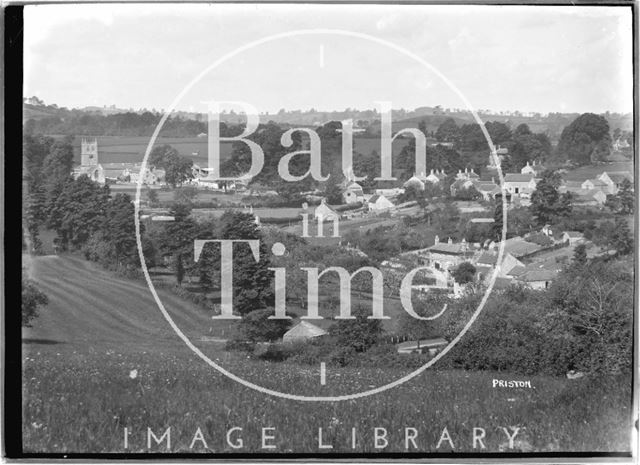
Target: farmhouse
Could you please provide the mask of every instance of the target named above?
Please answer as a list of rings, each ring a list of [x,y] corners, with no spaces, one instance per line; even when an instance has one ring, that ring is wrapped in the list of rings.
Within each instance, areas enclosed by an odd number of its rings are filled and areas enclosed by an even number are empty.
[[[283,336],[283,342],[287,343],[301,341],[305,341],[314,338],[324,336],[328,332],[321,328],[306,321],[302,321],[287,331]]]
[[[609,186],[612,191],[611,193],[615,194],[622,187],[622,183],[625,179],[629,181],[633,184],[633,177],[630,173],[626,172],[617,172],[607,173],[605,170],[597,179],[603,182]]]
[[[581,188],[588,191],[598,189],[606,192],[610,194],[614,193],[615,186],[608,184],[600,179],[597,178],[593,179],[587,179],[581,184]]]

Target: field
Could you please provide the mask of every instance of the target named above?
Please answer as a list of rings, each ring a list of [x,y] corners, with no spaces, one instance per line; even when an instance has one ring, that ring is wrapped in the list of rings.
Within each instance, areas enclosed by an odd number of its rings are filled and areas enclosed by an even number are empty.
[[[532,388],[492,388],[493,379],[517,379],[508,374],[431,370],[395,389],[363,399],[329,403],[291,401],[264,395],[223,377],[195,356],[175,335],[155,305],[144,283],[122,279],[76,257],[43,256],[31,260],[30,272],[51,299],[32,328],[23,330],[23,435],[25,452],[236,452],[450,452],[483,452],[496,452],[508,449],[507,433],[519,428],[514,444],[515,451],[627,451],[630,420],[630,388],[615,378],[568,380],[564,378],[529,377]],[[281,363],[262,363],[222,350],[220,342],[229,326],[215,324],[204,311],[161,289],[159,295],[180,328],[207,355],[234,373],[266,387],[306,395],[327,395],[360,391],[384,384],[407,373],[401,370],[329,368],[325,387],[320,384],[319,368]],[[147,445],[147,427],[158,437],[171,426],[171,444]],[[374,449],[374,428],[386,428],[388,447]],[[262,427],[274,429],[273,449],[261,449]],[[473,449],[473,428],[485,429],[484,448]],[[234,449],[225,441],[227,431],[237,426],[243,429],[231,433],[232,443],[242,437],[243,447]],[[416,448],[405,442],[405,428],[417,429]],[[318,449],[318,428],[323,430],[323,444],[332,444],[334,449]],[[436,448],[445,427],[452,440]],[[129,428],[128,449],[124,448],[124,428]],[[199,427],[205,440],[192,441]],[[351,447],[352,428],[356,428],[356,447]]]
[[[597,177],[605,171],[609,173],[622,172],[634,173],[633,161],[628,161],[626,162],[616,162],[606,163],[599,165],[588,165],[571,170],[563,174],[563,178],[569,181],[583,181],[586,179],[591,179]]]
[[[151,137],[141,136],[122,137],[116,136],[97,136],[99,152],[99,162],[104,163],[126,163],[141,162]],[[203,166],[208,166],[208,160],[207,137],[175,138],[159,137],[155,142],[154,146],[168,144],[175,148],[181,155],[193,158],[194,162]],[[379,154],[381,150],[379,139],[359,138],[354,138],[354,151],[367,156],[374,150]],[[231,156],[233,143],[229,142],[221,142],[221,160],[226,160]],[[80,163],[81,136],[77,136],[74,142],[74,162]],[[393,143],[393,151],[394,155],[400,152],[408,142],[409,138],[402,138]]]

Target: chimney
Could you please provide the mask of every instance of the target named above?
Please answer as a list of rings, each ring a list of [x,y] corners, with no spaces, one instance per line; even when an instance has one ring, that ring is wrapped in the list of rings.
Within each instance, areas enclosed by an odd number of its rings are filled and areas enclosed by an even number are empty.
[[[471,173],[475,174],[474,171],[473,167],[472,169],[471,167]]]
[[[448,244],[453,244],[452,238],[450,236],[448,239]]]
[[[496,184],[495,183],[495,179],[493,176],[491,179],[492,183]]]
[[[430,171],[430,175],[433,175],[434,174],[434,170],[432,168]]]
[[[469,168],[465,167],[465,173],[468,173],[468,169]]]
[[[436,235],[434,240],[434,244],[439,244],[439,237],[440,236]]]

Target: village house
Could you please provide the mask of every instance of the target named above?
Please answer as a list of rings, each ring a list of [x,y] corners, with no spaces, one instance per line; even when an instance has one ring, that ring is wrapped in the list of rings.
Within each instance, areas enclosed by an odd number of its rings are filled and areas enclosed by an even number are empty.
[[[340,216],[338,212],[337,212],[327,204],[325,200],[323,199],[318,207],[315,208],[314,214],[314,218],[322,222],[327,221],[338,221]]]
[[[362,188],[359,184],[354,181],[350,181],[344,188],[342,193],[343,199],[346,204],[351,204],[365,201],[364,200],[364,193]]]
[[[562,242],[569,242],[569,245],[572,245],[582,243],[584,240],[584,236],[581,232],[573,231],[565,231],[561,237]]]
[[[625,172],[617,172],[607,173],[605,170],[597,179],[603,182],[609,186],[612,194],[616,194],[621,187],[624,180],[628,180],[633,186],[633,177],[631,173]]]
[[[396,206],[392,202],[383,195],[379,194],[375,194],[370,198],[368,200],[368,207],[370,211],[377,212],[381,212],[388,211],[394,208]]]
[[[454,243],[450,237],[447,242],[440,242],[439,237],[435,236],[435,244],[425,249],[421,255],[427,266],[431,266],[435,269],[448,271],[453,269],[463,262],[472,257],[473,253],[469,248],[467,243],[464,239],[458,243]]]
[[[529,174],[507,173],[504,177],[504,185],[506,192],[512,196],[528,198],[535,191],[537,183],[533,174]]]
[[[423,190],[425,189],[425,185],[426,179],[424,176],[421,177],[415,174],[413,176],[406,181],[403,185],[404,188],[414,188],[419,190]]]
[[[607,183],[597,178],[592,179],[587,179],[580,185],[583,190],[589,191],[597,189],[612,195],[615,187],[615,186],[607,184]]]
[[[505,158],[509,153],[507,148],[503,148],[499,144],[496,149],[496,157],[489,151],[489,162],[487,166],[490,170],[494,170],[501,165]],[[495,159],[497,157],[497,163]]]

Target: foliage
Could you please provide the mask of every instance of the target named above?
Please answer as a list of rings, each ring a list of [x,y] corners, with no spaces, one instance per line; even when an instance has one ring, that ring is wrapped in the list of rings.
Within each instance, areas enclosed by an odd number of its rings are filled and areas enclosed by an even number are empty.
[[[619,190],[616,195],[608,195],[607,200],[605,205],[611,210],[617,214],[624,215],[629,215],[633,214],[635,205],[635,196],[633,192],[633,187],[630,181],[625,178],[621,183]]]
[[[149,166],[156,168],[160,168],[165,170],[165,182],[174,188],[193,178],[192,167],[194,162],[191,158],[180,156],[177,150],[166,143],[153,149],[149,156]]]
[[[440,142],[457,142],[460,136],[460,130],[453,118],[448,118],[441,124],[440,124],[435,134],[435,138]]]
[[[48,304],[48,298],[37,286],[34,281],[33,281],[27,277],[25,272],[23,270],[22,277],[22,327],[31,327],[31,321],[38,316],[38,312],[39,308]]]
[[[557,147],[557,155],[559,159],[567,159],[576,164],[583,165],[591,163],[595,161],[603,161],[607,159],[610,153],[611,138],[609,132],[609,125],[605,117],[591,113],[584,113],[577,118],[568,126],[563,130]]]
[[[538,224],[544,224],[553,222],[559,217],[565,217],[569,215],[571,211],[571,193],[559,194],[558,189],[561,179],[558,173],[547,169],[543,174],[534,191],[531,196],[531,204],[530,209],[532,214],[537,218]]]
[[[360,307],[353,312],[354,319],[341,320],[331,326],[328,333],[335,338],[336,344],[342,347],[350,348],[357,352],[364,352],[376,343],[380,337],[383,331],[381,321],[377,319],[368,319],[369,313]]]
[[[274,314],[274,308],[265,308],[251,311],[244,315],[239,325],[239,330],[241,335],[241,339],[253,342],[259,342],[264,341],[269,342],[281,339],[284,334],[291,327],[291,321],[287,319],[270,319]]]
[[[469,262],[463,262],[457,266],[453,272],[451,273],[455,281],[460,284],[466,284],[474,281],[477,270],[473,264]]]

